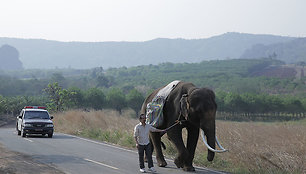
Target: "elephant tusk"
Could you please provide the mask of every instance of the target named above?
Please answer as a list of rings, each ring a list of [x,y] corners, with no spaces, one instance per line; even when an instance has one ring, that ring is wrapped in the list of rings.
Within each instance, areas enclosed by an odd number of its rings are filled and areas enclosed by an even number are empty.
[[[224,152],[228,151],[228,150],[222,147],[217,138],[217,136],[214,138],[216,138],[216,142],[220,149],[223,150],[224,150]]]
[[[216,136],[216,142],[218,146],[219,146],[221,150],[216,150],[209,146],[205,138],[204,132],[205,131],[201,130],[201,135],[204,143],[210,151],[219,153],[228,151],[228,150],[223,148],[220,144],[217,138]]]

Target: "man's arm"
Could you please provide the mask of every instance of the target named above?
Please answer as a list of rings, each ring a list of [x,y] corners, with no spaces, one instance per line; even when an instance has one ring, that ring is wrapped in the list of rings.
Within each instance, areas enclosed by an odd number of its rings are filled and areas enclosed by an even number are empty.
[[[139,136],[139,132],[138,131],[137,126],[135,126],[134,131],[134,137],[136,144],[137,149],[139,145],[139,144],[137,136],[138,137]]]
[[[150,125],[151,128],[150,129],[151,132],[166,132],[166,130],[162,129],[158,129]]]
[[[135,138],[136,145],[137,149],[139,145],[137,137],[133,137]]]
[[[164,129],[156,129],[158,133],[159,132],[166,132],[166,130]]]

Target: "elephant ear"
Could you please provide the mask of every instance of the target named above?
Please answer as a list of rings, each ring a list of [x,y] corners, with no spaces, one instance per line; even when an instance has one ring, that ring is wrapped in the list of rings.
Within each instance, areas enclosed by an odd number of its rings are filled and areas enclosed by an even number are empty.
[[[188,101],[188,94],[183,94],[180,100],[180,103],[181,113],[187,121],[188,118],[189,103]]]

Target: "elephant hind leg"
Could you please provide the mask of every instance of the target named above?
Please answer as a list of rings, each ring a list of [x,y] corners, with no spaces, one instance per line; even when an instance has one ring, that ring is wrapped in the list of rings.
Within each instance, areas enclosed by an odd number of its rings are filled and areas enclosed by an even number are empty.
[[[159,133],[153,132],[151,134],[151,139],[156,153],[156,157],[157,163],[159,167],[163,167],[167,166],[167,163],[164,158],[161,147],[161,137]]]
[[[166,167],[167,166],[167,162],[166,162],[162,153],[160,154],[162,155],[157,155],[157,154],[156,152],[156,157],[157,163],[159,167]]]
[[[157,158],[158,166],[161,167],[166,167],[167,166],[167,162],[165,160],[163,155],[161,156],[155,157]],[[162,149],[166,150],[166,148],[165,144],[161,141],[161,145]]]
[[[164,160],[158,160],[158,166],[161,167],[166,167],[167,166],[167,162]]]

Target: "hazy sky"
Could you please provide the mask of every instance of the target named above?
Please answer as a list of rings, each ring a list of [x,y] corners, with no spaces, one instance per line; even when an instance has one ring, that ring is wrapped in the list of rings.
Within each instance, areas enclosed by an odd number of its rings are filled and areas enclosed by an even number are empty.
[[[38,38],[51,40],[68,41],[144,41],[159,38],[184,38],[188,39],[201,38],[206,38],[228,32],[235,32],[259,34],[270,34],[286,36],[306,37],[306,0],[0,0],[0,37],[33,38]]]

